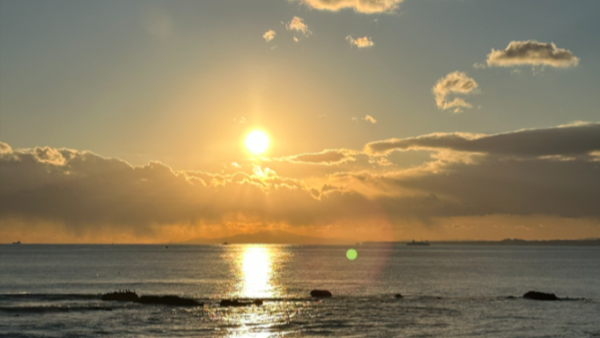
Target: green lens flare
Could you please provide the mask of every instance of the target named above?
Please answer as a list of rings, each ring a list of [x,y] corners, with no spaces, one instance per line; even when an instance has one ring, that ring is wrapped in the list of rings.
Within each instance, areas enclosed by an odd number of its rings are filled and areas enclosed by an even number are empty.
[[[354,249],[349,249],[346,253],[346,255],[349,260],[354,260],[356,259],[358,254],[356,250]]]

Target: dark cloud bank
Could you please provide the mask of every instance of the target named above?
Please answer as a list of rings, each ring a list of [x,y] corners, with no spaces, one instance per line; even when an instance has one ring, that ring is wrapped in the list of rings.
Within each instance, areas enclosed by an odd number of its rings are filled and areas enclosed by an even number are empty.
[[[6,143],[0,143],[0,221],[8,228],[16,219],[29,222],[42,221],[61,225],[69,231],[91,230],[108,226],[119,226],[142,232],[157,226],[179,224],[224,224],[228,222],[257,222],[261,224],[321,225],[350,223],[384,215],[391,224],[398,224],[408,219],[426,221],[433,218],[460,216],[503,215],[549,215],[563,217],[600,219],[600,124],[582,124],[555,128],[519,131],[494,135],[452,134],[431,134],[414,138],[386,140],[368,144],[364,152],[376,158],[392,151],[425,150],[432,152],[433,160],[419,167],[377,175],[366,172],[342,172],[307,183],[267,171],[261,176],[241,172],[229,175],[218,175],[201,172],[177,171],[156,161],[137,168],[117,159],[103,157],[89,152],[45,147],[13,151]],[[320,154],[299,156],[296,160],[335,162],[349,155],[346,149],[338,154],[331,150]]]

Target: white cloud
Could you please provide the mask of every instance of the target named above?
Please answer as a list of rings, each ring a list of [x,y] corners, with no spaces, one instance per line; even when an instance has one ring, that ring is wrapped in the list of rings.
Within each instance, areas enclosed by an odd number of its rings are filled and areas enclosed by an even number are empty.
[[[565,49],[557,48],[554,43],[545,43],[532,40],[526,41],[511,41],[505,50],[493,50],[488,54],[487,61],[487,66],[501,66],[505,67],[525,65],[540,66],[565,67],[577,66],[580,59],[573,55],[571,51]]]
[[[356,39],[352,38],[349,34],[346,38],[346,39],[350,44],[358,47],[359,48],[368,48],[373,46],[374,44],[372,40],[368,37],[366,36],[364,37],[360,37]]]
[[[398,5],[404,0],[290,0],[300,2],[314,9],[330,11],[338,11],[342,9],[353,9],[354,11],[367,14],[393,12],[398,8]]]
[[[276,36],[276,32],[272,30],[269,30],[263,34],[263,38],[264,38],[266,42],[268,42],[272,41],[275,37]]]
[[[290,22],[286,24],[286,29],[296,31],[301,33],[305,36],[309,35],[312,33],[304,22],[302,18],[295,16],[294,16],[292,20]]]
[[[369,115],[367,115],[362,119],[373,124],[377,123],[377,120],[373,117]]]
[[[478,86],[474,79],[470,78],[463,72],[455,71],[440,79],[435,85],[432,90],[436,100],[437,107],[440,109],[447,109],[454,108],[455,113],[461,112],[461,108],[471,108],[472,106],[461,98],[455,97],[453,101],[448,101],[447,97],[452,94],[468,94],[473,92]]]

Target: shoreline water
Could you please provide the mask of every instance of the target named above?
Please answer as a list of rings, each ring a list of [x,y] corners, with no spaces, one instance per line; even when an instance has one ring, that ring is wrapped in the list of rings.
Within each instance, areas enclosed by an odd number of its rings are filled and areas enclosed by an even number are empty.
[[[345,257],[347,246],[241,245],[203,245],[169,246],[168,250],[159,245],[28,245],[16,247],[0,246],[0,272],[2,276],[0,289],[0,335],[30,337],[95,336],[99,335],[164,337],[181,336],[255,337],[351,336],[355,337],[428,336],[463,337],[467,335],[503,337],[526,336],[587,337],[600,333],[600,325],[596,319],[600,313],[600,249],[596,247],[502,246],[440,245],[412,248],[405,245],[357,246],[358,257],[352,262]],[[196,300],[205,305],[192,307],[101,301],[101,294],[123,289],[135,290],[142,295],[175,295]],[[579,298],[578,300],[548,302],[523,299],[521,295],[530,290],[555,293],[559,298]],[[222,299],[264,300],[261,306],[220,307]],[[332,298],[313,300],[309,294],[312,289],[325,289],[334,293]],[[400,292],[403,298],[394,298]]]

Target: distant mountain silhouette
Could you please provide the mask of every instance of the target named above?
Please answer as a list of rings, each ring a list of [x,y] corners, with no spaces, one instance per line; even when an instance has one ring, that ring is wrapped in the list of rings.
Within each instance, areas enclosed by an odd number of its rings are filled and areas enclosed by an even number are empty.
[[[437,241],[436,244],[448,244],[471,245],[510,245],[517,246],[521,245],[556,246],[600,246],[600,239],[592,238],[568,240],[562,240],[558,239],[552,240],[528,240],[518,239],[505,239],[498,241],[465,240],[451,241]]]
[[[183,242],[178,243],[181,244],[220,244],[224,243],[233,244],[317,244],[343,244],[354,243],[350,240],[326,238],[299,235],[293,234],[278,230],[274,230],[272,231],[264,231],[248,234],[238,234],[233,236],[220,238],[198,238]]]

